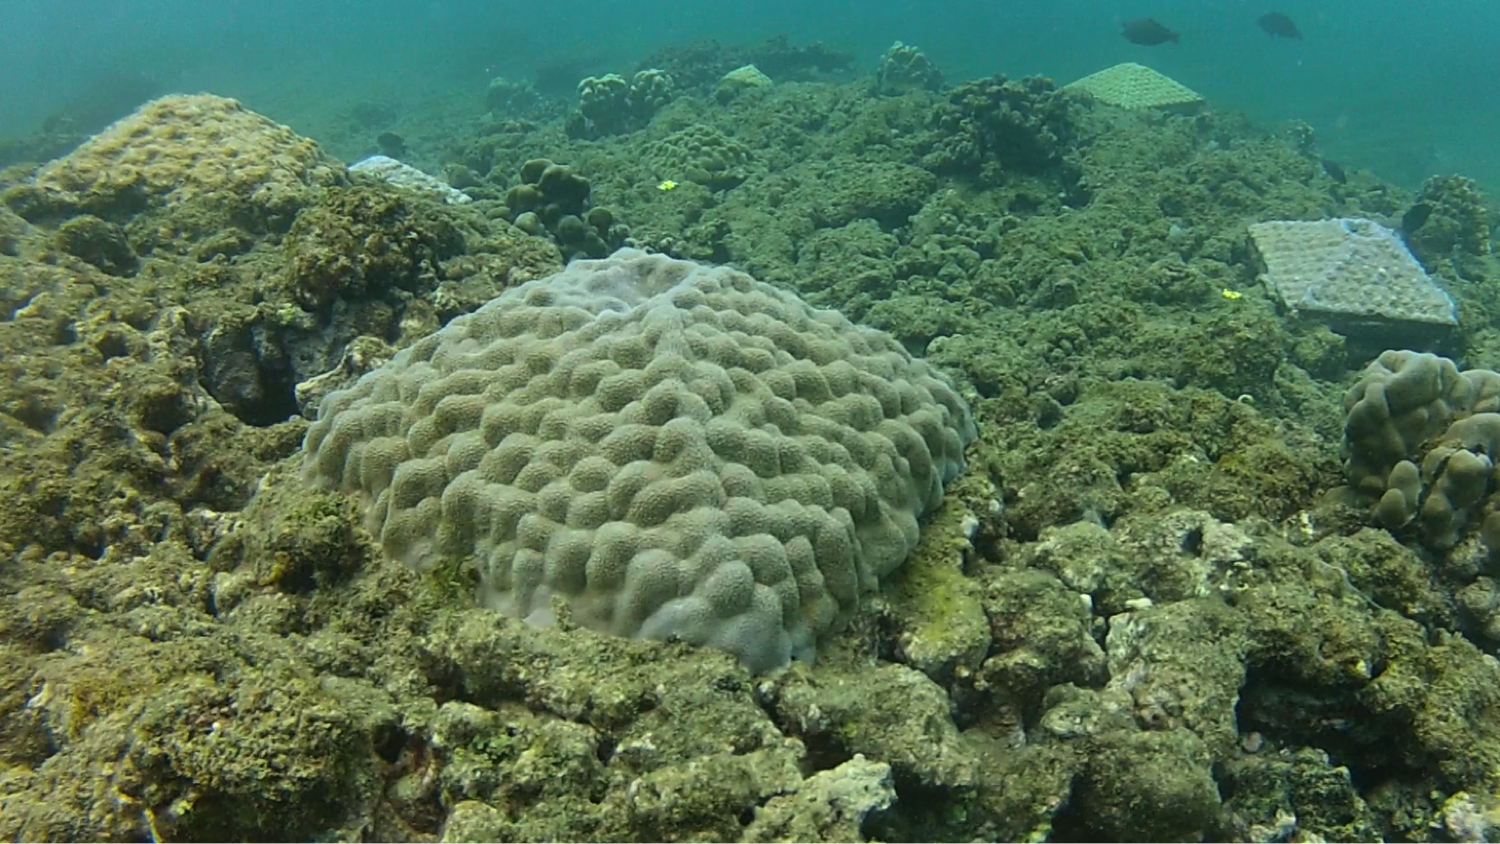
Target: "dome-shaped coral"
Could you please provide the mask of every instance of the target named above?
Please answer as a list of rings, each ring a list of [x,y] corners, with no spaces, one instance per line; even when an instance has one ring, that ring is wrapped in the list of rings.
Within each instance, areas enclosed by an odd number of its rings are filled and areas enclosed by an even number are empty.
[[[755,670],[811,655],[817,637],[847,622],[863,593],[901,564],[918,539],[918,518],[936,506],[976,432],[966,405],[943,378],[889,337],[734,271],[624,249],[607,260],[576,262],[555,276],[521,285],[423,340],[350,388],[327,396],[306,439],[306,464],[313,477],[368,498],[371,526],[391,554],[418,562],[436,554],[477,554],[487,602],[514,616],[546,622],[552,596],[565,598],[577,622],[623,636],[680,639],[727,649]]]

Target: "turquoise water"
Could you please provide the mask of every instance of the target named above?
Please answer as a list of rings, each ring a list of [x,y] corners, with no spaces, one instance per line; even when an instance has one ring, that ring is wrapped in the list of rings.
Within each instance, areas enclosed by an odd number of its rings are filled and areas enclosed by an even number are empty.
[[[568,63],[590,73],[629,69],[652,49],[708,37],[739,44],[785,33],[796,43],[819,39],[856,54],[856,71],[872,70],[881,52],[895,39],[919,45],[953,81],[1001,72],[1014,76],[1041,72],[1063,82],[1126,59],[1149,64],[1199,91],[1220,108],[1245,111],[1267,122],[1300,118],[1315,127],[1325,155],[1410,187],[1432,173],[1460,172],[1478,179],[1494,193],[1500,183],[1500,86],[1495,86],[1500,5],[1488,0],[1451,0],[1430,4],[1341,0],[1099,2],[1086,0],[1040,2],[875,0],[756,0],[728,3],[598,0],[531,4],[443,0],[258,0],[114,0],[58,0],[46,3],[4,0],[0,13],[0,138],[25,136],[66,106],[147,78],[150,90],[206,90],[232,96],[315,137],[321,116],[365,98],[424,100],[481,91],[492,74],[526,79],[539,65]],[[1118,34],[1121,20],[1150,15],[1181,34],[1181,44],[1141,48]],[[1255,25],[1256,17],[1272,9],[1292,16],[1305,36],[1302,42],[1271,39]]]

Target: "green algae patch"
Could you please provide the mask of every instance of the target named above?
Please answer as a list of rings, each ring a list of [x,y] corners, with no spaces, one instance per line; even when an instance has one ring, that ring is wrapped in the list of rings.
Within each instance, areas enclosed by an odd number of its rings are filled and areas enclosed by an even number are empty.
[[[989,626],[981,607],[979,587],[959,570],[950,566],[933,564],[922,555],[925,543],[919,545],[903,570],[903,574],[888,592],[893,612],[899,617],[903,630],[899,635],[901,655],[907,663],[940,681],[954,673],[969,674],[978,668],[990,644]]]
[[[973,472],[948,485],[943,503],[922,528],[920,539],[890,586],[884,590],[899,628],[897,639],[900,656],[905,662],[940,683],[973,675],[986,655],[990,645],[989,622],[983,610],[981,586],[965,574],[965,561],[975,553],[972,541],[982,522],[973,510],[976,505],[989,509],[994,502],[992,487]]]

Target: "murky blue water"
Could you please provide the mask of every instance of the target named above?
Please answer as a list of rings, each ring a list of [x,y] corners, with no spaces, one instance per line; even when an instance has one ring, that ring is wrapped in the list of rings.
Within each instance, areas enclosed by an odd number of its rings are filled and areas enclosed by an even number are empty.
[[[710,37],[739,44],[785,33],[796,43],[819,39],[856,54],[858,69],[872,70],[881,52],[897,39],[919,45],[953,81],[1001,72],[1014,76],[1041,72],[1063,82],[1127,59],[1148,64],[1199,91],[1220,108],[1243,110],[1267,122],[1301,118],[1316,128],[1324,155],[1411,187],[1431,173],[1459,172],[1477,178],[1494,194],[1500,190],[1500,4],[1490,0],[1447,0],[1422,4],[1392,0],[1033,0],[739,0],[732,2],[577,0],[531,3],[454,0],[0,0],[0,138],[26,135],[68,105],[113,88],[208,91],[242,98],[252,107],[317,137],[318,116],[367,98],[423,99],[482,87],[496,73],[525,79],[541,64],[566,63],[590,73],[629,69],[653,48]],[[1181,34],[1181,43],[1142,48],[1119,35],[1121,20],[1150,16]],[[1268,10],[1288,14],[1302,31],[1302,42],[1269,38],[1254,22]]]

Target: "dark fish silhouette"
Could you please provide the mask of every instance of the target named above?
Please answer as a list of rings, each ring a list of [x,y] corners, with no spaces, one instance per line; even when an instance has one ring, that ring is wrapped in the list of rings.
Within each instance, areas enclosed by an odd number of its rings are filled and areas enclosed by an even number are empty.
[[[1270,36],[1301,40],[1302,37],[1295,24],[1287,15],[1277,12],[1271,12],[1261,16],[1256,23]]]
[[[1145,18],[1123,22],[1122,31],[1123,36],[1132,43],[1145,46],[1153,46],[1168,42],[1179,43],[1179,35],[1153,19]]]
[[[399,159],[405,157],[407,150],[406,142],[403,137],[393,132],[388,131],[380,134],[377,138],[377,145],[383,155]]]
[[[1320,161],[1322,168],[1329,177],[1339,184],[1347,184],[1347,176],[1343,168],[1336,162],[1323,157]]]
[[[1426,223],[1433,211],[1432,206],[1424,201],[1415,204],[1404,213],[1401,222],[1401,231],[1407,235],[1413,234]]]

